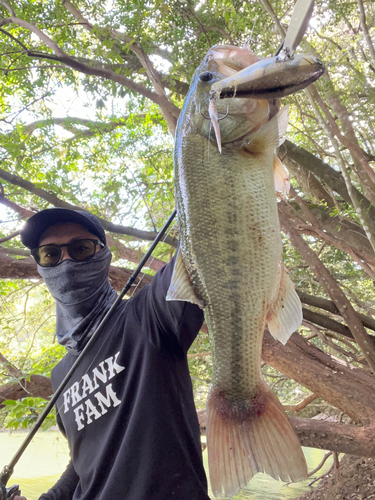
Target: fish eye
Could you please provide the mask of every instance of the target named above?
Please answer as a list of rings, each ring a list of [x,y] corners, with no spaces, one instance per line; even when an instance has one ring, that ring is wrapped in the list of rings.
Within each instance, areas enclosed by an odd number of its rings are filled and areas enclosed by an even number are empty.
[[[214,74],[211,72],[205,72],[199,75],[199,79],[203,82],[207,82],[211,81],[214,77]]]

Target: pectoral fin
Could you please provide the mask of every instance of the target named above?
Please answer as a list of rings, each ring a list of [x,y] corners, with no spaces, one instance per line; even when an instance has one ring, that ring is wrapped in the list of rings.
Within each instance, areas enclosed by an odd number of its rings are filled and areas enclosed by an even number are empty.
[[[273,168],[275,187],[276,191],[281,193],[285,192],[287,194],[289,193],[290,185],[289,177],[282,163],[279,158],[275,155],[274,157]]]
[[[288,123],[288,112],[289,106],[285,106],[268,122],[255,132],[245,137],[243,143],[245,150],[251,153],[261,153],[268,149],[274,149],[280,146],[284,142],[283,135],[285,134]]]
[[[197,305],[202,309],[204,308],[203,301],[197,297],[194,291],[192,286],[182,257],[181,251],[179,248],[175,263],[174,270],[172,276],[171,281],[166,297],[166,301],[171,301],[176,300],[190,302]]]
[[[285,269],[283,269],[278,297],[274,303],[271,306],[267,315],[267,321],[269,330],[274,338],[285,344],[293,332],[301,325],[302,319],[302,308],[300,300],[295,290],[294,286]]]

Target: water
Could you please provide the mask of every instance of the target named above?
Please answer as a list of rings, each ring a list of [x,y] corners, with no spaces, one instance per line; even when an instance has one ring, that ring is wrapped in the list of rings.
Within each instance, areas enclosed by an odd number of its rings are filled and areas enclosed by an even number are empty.
[[[37,500],[42,493],[47,491],[59,478],[69,460],[68,446],[64,437],[57,430],[47,432],[39,432],[35,437],[16,466],[15,473],[10,480],[9,485],[17,483],[21,485],[22,493],[29,500]],[[310,489],[307,485],[311,479],[298,483],[294,483],[287,486],[280,481],[275,480],[264,474],[257,474],[251,481],[249,486],[233,498],[237,500],[292,500]],[[0,432],[0,470],[9,462],[21,444],[26,434],[22,432],[8,433]],[[310,471],[320,463],[324,455],[325,451],[309,448],[303,448]],[[318,473],[319,475],[327,471],[333,462],[331,456]],[[207,467],[207,450],[204,454],[205,467]]]
[[[48,432],[38,432],[24,453],[16,466],[15,471],[9,482],[8,486],[15,484],[19,484],[22,490],[22,494],[26,496],[28,500],[37,500],[42,493],[47,491],[59,478],[69,461],[69,453],[67,443],[64,437],[57,431],[52,431]],[[27,433],[25,432],[15,432],[11,434],[4,432],[0,432],[0,470],[10,461],[22,443]]]

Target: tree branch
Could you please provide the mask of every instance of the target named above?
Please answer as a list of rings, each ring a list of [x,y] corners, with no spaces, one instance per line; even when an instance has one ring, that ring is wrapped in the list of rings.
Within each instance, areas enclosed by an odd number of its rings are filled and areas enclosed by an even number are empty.
[[[121,41],[121,44],[125,43],[134,53],[136,55],[146,72],[155,89],[157,95],[161,98],[158,103],[166,120],[172,135],[174,135],[178,116],[180,110],[172,103],[168,99],[164,91],[164,86],[162,78],[155,69],[148,56],[143,49],[132,37],[113,29],[109,29],[110,37],[116,42]],[[94,27],[72,3],[68,0],[63,0],[63,3],[66,9],[81,23],[84,28],[90,32],[94,31]],[[95,29],[95,36],[100,39],[102,39],[101,32],[103,32],[103,28]],[[108,30],[106,27],[106,35],[103,39],[108,39]],[[123,49],[121,46],[120,56]]]
[[[167,99],[166,95],[160,95],[149,90],[145,87],[109,69],[101,69],[90,66],[80,62],[67,54],[49,37],[35,26],[19,18],[13,16],[9,18],[0,20],[0,27],[12,23],[29,30],[39,37],[57,56],[52,59],[60,62],[69,67],[82,73],[94,76],[98,76],[113,81],[122,85],[137,93],[146,97],[160,106],[165,116],[170,115],[174,124],[172,132],[174,133],[174,129],[180,112],[180,109]],[[52,58],[49,54],[38,54],[38,57]],[[35,53],[30,52],[30,55],[36,56]],[[167,119],[168,123],[171,124],[171,119]]]
[[[28,51],[27,47],[20,41],[12,35],[12,34],[1,28],[0,27],[0,32],[4,33],[5,35],[9,37],[23,48],[25,51],[26,52]]]
[[[326,299],[322,297],[313,296],[299,290],[296,290],[300,298],[301,302],[314,307],[320,308],[337,315],[341,315],[337,307],[334,302]],[[361,313],[357,312],[357,314],[360,318],[364,326],[371,329],[375,331],[375,319],[369,317]]]
[[[281,158],[280,158],[287,169],[291,177],[295,177],[299,185],[306,194],[311,194],[313,198],[314,198],[320,202],[325,202],[329,208],[335,208],[337,203],[331,190],[332,195],[331,196],[316,176],[304,166],[299,164],[293,160],[287,155]]]
[[[66,53],[60,48],[56,42],[55,42],[43,32],[34,25],[24,20],[12,15],[12,17],[0,20],[0,26],[12,24],[12,23],[24,28],[32,32],[50,48],[57,56],[61,58],[68,57]]]
[[[0,253],[3,253],[7,255],[16,255],[26,257],[30,257],[30,255],[31,255],[29,250],[25,249],[10,247],[6,247],[0,246]]]
[[[356,222],[349,220],[340,215],[336,216],[332,214],[331,210],[321,205],[317,206],[310,203],[307,206],[314,216],[322,230],[331,237],[347,245],[348,249],[351,248],[357,252],[359,256],[372,265],[375,265],[375,255],[366,234],[361,225]],[[289,205],[291,214],[295,213],[294,207]],[[323,240],[323,236],[320,232],[320,236]],[[332,239],[330,243],[334,244]]]
[[[20,206],[17,204],[13,202],[4,196],[0,197],[0,203],[15,211],[16,213],[20,214],[23,218],[27,218],[30,217],[36,213]]]
[[[290,421],[302,446],[312,447],[331,451],[339,453],[344,453],[368,457],[375,457],[375,427],[371,425],[363,427],[358,427],[351,425],[321,421],[310,419],[291,417]]]
[[[348,363],[325,353],[304,339],[301,335],[294,333],[284,347],[266,331],[264,335],[262,353],[262,360],[288,377],[299,383],[324,400],[342,411],[358,422],[369,423],[374,421],[375,401],[374,376],[363,369],[353,367]]]
[[[329,450],[339,453],[344,453],[367,457],[375,457],[375,425],[370,425],[363,427],[358,427],[351,425],[321,421],[306,418],[290,417],[289,419],[302,446]],[[206,410],[200,410],[197,411],[201,434],[206,435]]]
[[[215,31],[220,33],[228,40],[231,45],[235,45],[235,41],[233,39],[223,28],[214,26],[199,25],[198,30],[200,33],[207,31]]]
[[[311,394],[302,401],[296,405],[283,405],[283,407],[285,411],[289,411],[297,413],[308,406],[311,403],[317,399],[319,398],[318,397],[315,393]]]
[[[1,178],[14,185],[21,187],[47,201],[56,207],[67,208],[73,210],[85,210],[84,208],[71,204],[60,199],[54,194],[47,191],[41,188],[37,188],[34,184],[29,181],[23,179],[15,174],[11,174],[0,168],[0,178]],[[146,231],[140,230],[130,227],[114,224],[102,218],[98,217],[105,229],[112,232],[120,234],[124,234],[152,242],[158,233],[154,231]],[[164,241],[173,247],[177,248],[177,240],[168,235]]]
[[[22,374],[15,366],[0,353],[0,362],[9,374],[11,376],[15,378],[18,378],[23,375]]]
[[[375,253],[375,231],[370,230],[370,221],[367,212],[363,211],[360,201],[353,187],[350,176],[343,158],[339,149],[335,135],[342,141],[338,135],[340,132],[334,120],[327,107],[315,89],[313,88],[310,90],[306,88],[306,92],[318,118],[322,124],[328,135],[335,150],[336,156],[341,168],[345,183],[353,205],[374,251]],[[371,203],[375,204],[375,185],[370,174],[366,171],[369,176],[368,179],[363,179],[363,186],[367,185],[367,194]],[[313,100],[315,99],[323,110],[330,123],[330,127],[326,124],[321,115],[319,110]],[[350,151],[353,157],[354,152],[360,149],[357,142],[351,147],[355,149],[351,150]],[[360,155],[367,165],[375,180],[375,172],[371,169],[361,152]],[[364,167],[358,155],[354,155],[363,167]],[[351,142],[345,138],[344,139],[347,143]],[[357,173],[361,178],[361,172]],[[337,130],[333,130],[333,125]]]
[[[0,239],[0,244],[10,240],[11,239],[18,236],[20,233],[20,231],[17,231],[5,237],[1,238]]]
[[[270,16],[271,18],[274,22],[278,33],[281,38],[284,39],[286,34],[286,33],[280,22],[271,5],[269,1],[267,0],[260,0],[260,2]]]
[[[280,149],[282,157],[286,154],[293,160],[307,169],[312,172],[329,186],[343,198],[347,202],[352,205],[352,200],[348,192],[345,181],[341,173],[338,172],[308,151],[294,144],[288,140],[286,140]],[[369,224],[373,232],[375,232],[375,208],[363,194],[353,187],[354,190],[363,210],[368,212]]]
[[[339,238],[320,228],[306,223],[295,214],[295,210],[285,204],[279,203],[278,205],[278,209],[280,216],[290,219],[294,222],[294,225],[301,233],[311,235],[324,241],[349,254],[365,271],[372,279],[375,279],[375,272],[372,268],[375,264],[374,256],[363,251],[358,251],[357,246],[353,248],[346,242],[343,235]],[[372,247],[370,252],[373,254]]]
[[[121,259],[124,259],[138,264],[143,257],[145,255],[137,250],[129,248],[117,241],[113,239],[111,235],[106,235],[107,243],[110,248],[116,247],[118,255]],[[159,259],[152,257],[151,256],[144,266],[156,271],[157,271],[163,267],[166,263]]]
[[[375,173],[367,161],[361,149],[358,144],[357,139],[355,142],[351,141],[341,133],[334,119],[327,106],[324,102],[317,91],[313,85],[311,88],[306,90],[307,94],[311,94],[318,104],[323,111],[325,116],[328,121],[329,125],[325,124],[339,140],[342,144],[348,148],[353,157],[357,159],[368,176],[370,185],[366,186],[373,191],[375,197]]]
[[[352,333],[348,327],[329,317],[316,312],[311,311],[311,310],[306,308],[302,308],[303,314],[303,318],[308,321],[339,334],[351,340],[355,340]],[[375,344],[375,338],[373,342]]]
[[[58,117],[38,120],[30,123],[24,126],[24,131],[27,135],[31,135],[36,130],[53,125],[57,125],[79,137],[85,136],[86,137],[99,133],[103,134],[111,131],[118,127],[124,127],[129,117],[127,116],[123,116],[109,122],[96,121],[77,117],[66,117],[60,118]],[[140,114],[136,116],[140,121],[147,116],[144,114]],[[86,127],[86,130],[77,129],[74,125],[81,125]],[[12,132],[7,135],[11,136]]]
[[[47,377],[39,375],[31,375],[28,381],[26,378],[21,380],[17,383],[9,383],[0,387],[0,408],[1,406],[1,402],[9,399],[16,400],[31,396],[47,399],[52,395],[52,387],[50,379]]]
[[[329,457],[333,455],[331,454],[334,452],[327,452],[320,463],[319,463],[317,467],[308,473],[308,477],[310,477],[312,476],[321,469],[324,464]]]
[[[372,371],[375,373],[375,346],[371,340],[353,307],[343,292],[335,279],[324,265],[285,217],[282,217],[281,222],[284,229],[289,236],[292,244],[303,257],[306,262],[315,274],[326,291],[336,305],[354,337],[361,349]]]
[[[364,7],[362,0],[357,0],[359,8],[360,15],[360,19],[362,30],[364,34],[365,38],[371,57],[373,63],[375,66],[375,50],[368,29],[366,22],[366,17]]]
[[[351,359],[349,360],[359,362],[359,358],[353,352],[349,352],[342,348],[342,347],[335,344],[330,336],[325,334],[311,322],[303,320],[302,325],[310,330],[313,334],[315,336],[319,337],[323,344],[325,344],[339,354]],[[309,336],[309,339],[314,338],[313,336]]]

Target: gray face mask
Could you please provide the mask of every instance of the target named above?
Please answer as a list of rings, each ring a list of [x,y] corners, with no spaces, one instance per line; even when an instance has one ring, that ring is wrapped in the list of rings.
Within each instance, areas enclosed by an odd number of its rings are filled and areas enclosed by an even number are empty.
[[[38,271],[56,302],[56,311],[57,315],[56,326],[56,334],[59,343],[70,349],[80,351],[117,297],[117,293],[111,287],[108,277],[109,268],[112,256],[108,247],[104,247],[89,261],[81,262],[66,260],[54,267],[44,267],[38,266]]]

